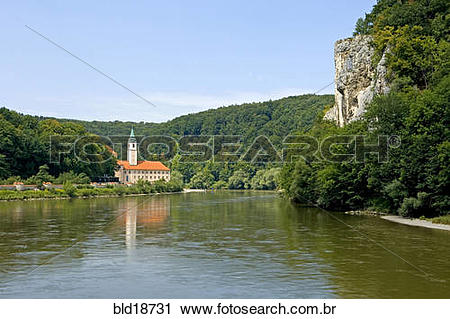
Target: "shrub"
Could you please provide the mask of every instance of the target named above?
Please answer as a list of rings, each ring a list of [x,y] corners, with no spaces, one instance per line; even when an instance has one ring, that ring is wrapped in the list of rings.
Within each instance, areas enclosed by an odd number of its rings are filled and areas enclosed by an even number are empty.
[[[430,195],[424,192],[421,192],[417,194],[417,198],[412,197],[406,198],[403,200],[402,204],[399,209],[399,214],[402,216],[414,217],[418,217],[422,215],[420,214],[424,208],[428,206],[427,204],[427,200],[429,196]]]
[[[390,198],[393,207],[398,208],[401,204],[405,197],[406,198],[408,194],[407,189],[398,179],[395,179],[384,187],[384,193]]]
[[[226,189],[227,187],[227,183],[225,181],[221,180],[220,180],[216,182],[215,182],[212,187],[215,189]]]
[[[63,188],[66,194],[70,197],[75,197],[76,195],[76,189],[71,182],[67,181],[63,183],[65,184],[64,185]]]

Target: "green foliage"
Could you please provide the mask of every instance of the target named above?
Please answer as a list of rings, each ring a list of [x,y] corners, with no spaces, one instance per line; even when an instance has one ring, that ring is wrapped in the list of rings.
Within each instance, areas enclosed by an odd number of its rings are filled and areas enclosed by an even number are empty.
[[[85,151],[92,154],[99,154],[94,156],[79,152],[77,157],[72,152],[61,155],[61,161],[57,163],[49,162],[50,154],[50,138],[57,138],[63,136],[71,136],[88,137],[95,140],[97,137],[87,132],[81,125],[65,121],[63,123],[53,119],[43,119],[27,115],[23,115],[5,108],[0,108],[0,178],[7,178],[11,176],[19,176],[25,180],[33,176],[28,182],[40,184],[44,181],[52,181],[52,176],[56,176],[66,172],[72,171],[76,174],[83,173],[89,177],[100,176],[113,173],[115,162],[108,153],[103,152],[102,147],[94,144],[88,146]],[[99,145],[103,145],[101,140]]]
[[[139,179],[135,185],[133,186],[136,187],[142,193],[150,193],[155,189],[149,181],[143,179]]]
[[[299,202],[306,204],[314,203],[317,199],[314,187],[315,182],[313,181],[314,176],[312,167],[302,160],[299,160],[293,168],[289,165],[284,174],[280,175],[285,179],[281,184],[285,187],[286,195],[294,200],[294,201]]]
[[[63,186],[64,192],[70,197],[75,197],[76,195],[76,188],[71,182],[67,181],[66,181]]]
[[[71,182],[67,181],[64,184],[63,189],[28,190],[23,191],[11,190],[0,190],[0,200],[19,200],[28,199],[51,198],[69,198],[84,197],[107,196],[118,196],[140,194],[179,192],[183,190],[183,186],[181,182],[181,176],[176,174],[175,178],[169,182],[161,180],[152,183],[142,180],[132,186],[116,185],[111,185],[107,187],[98,188],[88,185],[80,185],[74,186]]]
[[[59,184],[69,181],[74,184],[84,184],[89,182],[89,178],[113,173],[115,160],[106,160],[100,155],[93,158],[98,163],[93,164],[84,160],[93,159],[81,152],[81,160],[70,153],[61,154],[60,163],[48,163],[51,136],[73,135],[86,137],[96,141],[96,134],[128,135],[131,122],[93,122],[47,119],[23,115],[3,108],[0,112],[0,178],[9,178],[7,182],[22,181],[32,184],[41,184],[44,180]],[[303,132],[309,130],[315,118],[321,113],[325,106],[331,104],[333,96],[304,95],[273,101],[230,106],[180,117],[168,122],[159,124],[141,122],[132,124],[141,135],[167,135],[177,137],[184,135],[202,134],[215,135],[241,135],[244,148],[249,146],[257,136],[266,135],[276,147],[280,148],[284,136],[296,132]],[[252,165],[244,163],[181,163],[178,154],[168,165],[174,171],[181,172],[183,181],[172,187],[180,188],[180,183],[195,188],[228,187],[230,178],[239,170],[244,171],[245,179],[244,183],[239,182],[239,174],[233,177],[231,187],[240,189],[253,187],[265,189],[273,189],[276,182],[273,176],[258,175],[252,185],[252,179],[258,169],[272,169],[263,165]],[[96,154],[104,153],[100,146],[90,145],[86,152]],[[49,168],[39,173],[39,167],[45,165]]]
[[[228,187],[230,189],[247,189],[251,188],[250,179],[250,175],[246,171],[239,169],[241,170],[236,170],[233,175],[229,178]]]
[[[367,35],[371,33],[372,26],[371,25],[367,19],[359,18],[356,23],[355,28],[354,35]]]
[[[282,169],[280,184],[287,196],[297,201],[336,210],[367,208],[373,208],[409,216],[433,216],[445,214],[450,211],[450,198],[448,192],[450,188],[450,141],[450,117],[448,105],[450,105],[450,77],[446,76],[435,87],[420,91],[414,90],[407,92],[393,92],[388,95],[376,98],[367,110],[364,120],[353,123],[343,128],[328,127],[319,122],[310,132],[319,138],[332,134],[359,134],[368,136],[389,135],[396,135],[402,143],[396,148],[389,148],[389,160],[384,163],[379,163],[376,157],[369,157],[363,164],[353,161],[341,163],[322,162],[310,164],[304,161],[298,161],[294,167],[291,163]]]
[[[133,126],[142,136],[155,135],[167,135],[175,137],[186,135],[241,135],[244,148],[249,146],[257,136],[266,135],[276,147],[280,148],[284,137],[294,132],[303,132],[310,129],[315,118],[321,113],[325,106],[332,104],[333,96],[304,95],[288,97],[281,100],[230,106],[180,117],[165,123],[101,122],[97,121],[57,120],[49,118],[40,118],[22,115],[4,108],[0,110],[0,178],[6,178],[13,175],[20,176],[20,180],[30,179],[30,183],[44,178],[34,176],[38,171],[38,167],[46,164],[49,168],[48,173],[59,178],[44,177],[53,183],[63,183],[68,180],[75,184],[83,184],[88,182],[87,178],[107,174],[111,175],[116,161],[110,160],[106,161],[101,155],[94,158],[99,164],[90,164],[76,158],[71,154],[62,154],[60,164],[47,163],[51,136],[74,135],[87,137],[91,134],[129,135],[129,127]],[[182,183],[194,188],[227,187],[230,177],[238,170],[245,170],[246,182],[238,187],[250,188],[256,171],[260,169],[271,169],[263,165],[250,165],[242,163],[180,163],[178,154],[170,163],[166,163],[172,170],[181,172],[183,181],[176,186],[171,182],[172,187],[179,188]],[[273,188],[273,181],[267,181],[268,185],[258,184],[255,179],[255,188]],[[101,148],[91,145],[87,151],[96,154],[102,153]],[[18,123],[29,130],[24,135],[16,128]],[[238,182],[236,175],[232,181],[232,187],[237,187]],[[30,166],[26,169],[22,168],[25,164]],[[30,147],[32,141],[36,147]],[[90,159],[88,155],[81,159]],[[94,142],[97,136],[92,136]],[[29,155],[29,150],[34,150]],[[24,147],[18,145],[29,145]]]
[[[8,177],[9,172],[10,172],[8,164],[6,160],[6,156],[2,154],[0,154],[0,179]]]
[[[376,157],[370,156],[363,162],[349,161],[341,163],[300,161],[283,166],[280,184],[286,196],[296,201],[338,210],[370,208],[411,217],[446,215],[450,212],[450,140],[450,88],[448,27],[449,7],[449,1],[399,1],[380,0],[364,20],[358,20],[356,34],[373,34],[375,48],[378,52],[378,60],[383,52],[387,52],[389,70],[392,82],[391,93],[385,96],[376,97],[368,108],[363,119],[352,123],[343,128],[338,128],[331,123],[320,120],[312,127],[310,134],[319,139],[332,135],[358,134],[367,136],[370,141],[380,135],[397,136],[400,145],[388,149],[388,162],[378,162]]]
[[[39,191],[29,190],[25,191],[5,190],[0,190],[0,200],[13,200],[34,199],[57,198],[61,198],[68,197],[63,190],[57,189],[59,190],[51,190]]]
[[[416,25],[422,27],[425,32],[438,40],[445,39],[448,41],[450,27],[449,14],[449,4],[447,0],[378,0],[372,11],[357,21],[355,34],[375,34],[377,30],[381,30],[388,26],[396,28],[407,25],[412,26]]]
[[[277,188],[279,175],[281,169],[279,168],[271,168],[273,169],[259,170],[257,171],[255,175],[251,180],[250,185],[252,189],[261,190],[274,190]]]
[[[422,204],[417,198],[414,198],[410,197],[408,198],[404,198],[401,206],[399,210],[399,214],[404,217],[409,216],[414,216],[417,211],[421,208]]]
[[[429,196],[430,195],[424,192],[422,192],[417,194],[417,197],[412,197],[404,198],[402,203],[399,209],[399,214],[402,216],[414,217],[418,217],[421,216],[421,211],[422,213],[423,209],[429,207],[426,203],[427,200]]]
[[[228,185],[224,180],[220,180],[216,182],[215,182],[212,187],[214,189],[226,189]]]
[[[164,179],[158,180],[154,182],[151,182],[141,179],[134,185],[130,187],[126,187],[124,192],[122,189],[118,192],[121,194],[126,193],[130,194],[131,193],[145,194],[156,193],[175,192],[179,192],[183,190],[183,183],[181,174],[178,172],[173,172],[170,181],[165,181]],[[115,188],[121,189],[123,186],[118,186]]]
[[[64,172],[59,175],[58,178],[55,178],[54,181],[55,184],[63,184],[67,181],[68,181],[74,184],[88,184],[90,183],[90,179],[85,173],[81,173],[77,174],[72,171],[68,171],[70,172]]]
[[[388,26],[381,30],[376,34],[374,42],[379,55],[387,49],[387,60],[391,78],[395,77],[401,79],[404,83],[407,79],[412,83],[416,84],[419,88],[427,88],[431,80],[432,75],[439,67],[445,57],[448,45],[444,40],[439,44],[433,36],[428,35],[424,35],[423,28],[419,26],[415,26],[411,27],[407,25],[396,29],[392,26]]]
[[[387,197],[391,200],[391,204],[390,206],[395,209],[395,208],[399,208],[402,201],[404,199],[408,196],[408,190],[406,186],[401,183],[398,179],[396,179],[384,186],[384,192]]]
[[[442,224],[450,225],[450,215],[447,215],[443,216],[435,217],[429,220],[433,223]]]
[[[55,178],[49,174],[49,169],[48,165],[44,164],[45,165],[40,166],[37,174],[31,177],[26,180],[26,184],[35,184],[41,187],[44,182],[52,182]]]
[[[440,74],[439,78],[448,74],[448,65],[450,30],[450,3],[446,0],[417,0],[411,1],[379,0],[372,11],[357,21],[355,34],[368,34],[373,35],[376,52],[374,63],[378,63],[382,55],[386,52],[388,70],[394,88],[416,86],[421,89],[427,88],[433,80],[433,75]]]
[[[185,115],[164,123],[149,123],[143,122],[137,123],[116,121],[112,122],[65,120],[60,120],[61,122],[70,121],[81,125],[89,132],[103,136],[107,131],[109,135],[121,135],[128,136],[131,125],[141,136],[160,135],[167,135],[177,137],[188,135],[240,135],[244,145],[249,145],[259,135],[266,135],[276,146],[280,146],[283,138],[287,135],[297,131],[306,131],[311,128],[316,117],[326,105],[332,104],[334,99],[333,95],[304,95],[300,96],[293,96],[274,101],[242,104],[223,107],[193,114]]]
[[[167,184],[169,185],[169,190],[172,191],[182,191],[184,187],[183,176],[180,172],[176,171],[172,171],[170,180]]]
[[[190,182],[189,185],[190,188],[199,189],[206,189],[211,188],[214,182],[214,176],[206,169],[202,169],[202,170],[198,172],[192,177]]]

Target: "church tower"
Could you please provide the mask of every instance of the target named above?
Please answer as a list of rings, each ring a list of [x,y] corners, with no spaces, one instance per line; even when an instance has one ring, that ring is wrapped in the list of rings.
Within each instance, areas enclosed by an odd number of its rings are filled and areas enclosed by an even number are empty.
[[[138,144],[134,133],[134,129],[132,128],[128,139],[126,160],[118,160],[117,162],[118,166],[115,172],[115,175],[118,179],[119,183],[132,184],[139,182],[140,179],[151,183],[159,180],[166,181],[170,181],[170,169],[162,163],[158,161],[145,161],[147,160],[138,161]]]
[[[131,131],[130,136],[128,140],[127,151],[127,159],[130,165],[133,166],[137,165],[137,141],[134,134],[134,130],[132,127]]]

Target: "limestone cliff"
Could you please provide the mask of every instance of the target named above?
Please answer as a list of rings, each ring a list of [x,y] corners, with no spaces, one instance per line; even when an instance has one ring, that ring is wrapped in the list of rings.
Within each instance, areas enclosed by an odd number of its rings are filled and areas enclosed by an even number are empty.
[[[375,95],[389,93],[389,87],[386,78],[386,59],[384,54],[376,67],[373,66],[372,61],[374,50],[371,45],[372,37],[358,35],[353,38],[336,41],[335,46],[334,58],[335,60],[335,106],[326,113],[325,119],[334,120],[339,126],[343,126],[350,122],[360,118],[365,111],[366,107],[372,100]]]

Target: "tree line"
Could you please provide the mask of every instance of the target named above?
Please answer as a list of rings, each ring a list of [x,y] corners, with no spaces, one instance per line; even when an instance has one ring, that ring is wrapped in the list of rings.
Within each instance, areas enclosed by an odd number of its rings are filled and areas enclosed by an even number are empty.
[[[33,184],[38,184],[46,181],[63,183],[68,180],[78,183],[88,182],[92,178],[96,176],[110,175],[114,172],[115,161],[104,148],[103,144],[91,144],[86,147],[86,152],[90,154],[96,154],[96,161],[90,161],[81,153],[77,154],[70,152],[61,154],[58,161],[50,161],[51,137],[74,136],[96,137],[82,126],[72,122],[61,122],[54,119],[44,119],[33,116],[21,114],[3,107],[0,111],[0,181],[6,185],[16,181],[21,181]]]
[[[114,174],[115,159],[106,160],[110,154],[102,149],[93,149],[88,153],[99,154],[98,163],[80,162],[72,153],[62,156],[59,163],[52,163],[49,158],[51,136],[84,136],[88,137],[107,136],[121,136],[122,152],[118,157],[126,158],[126,145],[127,137],[132,126],[139,136],[163,135],[176,138],[187,135],[229,135],[240,136],[242,145],[247,148],[257,136],[265,135],[275,147],[280,147],[284,137],[293,132],[307,132],[312,126],[315,119],[322,110],[334,100],[332,95],[303,95],[289,97],[273,101],[228,106],[179,117],[165,123],[129,122],[114,121],[110,122],[46,118],[20,114],[5,108],[0,109],[0,177],[5,184],[20,180],[33,184],[46,181],[62,183],[67,180],[77,183],[98,176]],[[281,164],[247,163],[218,163],[211,161],[192,164],[180,163],[178,156],[167,162],[163,157],[147,158],[161,160],[173,170],[181,173],[184,184],[194,188],[266,189],[273,189],[277,187]]]

